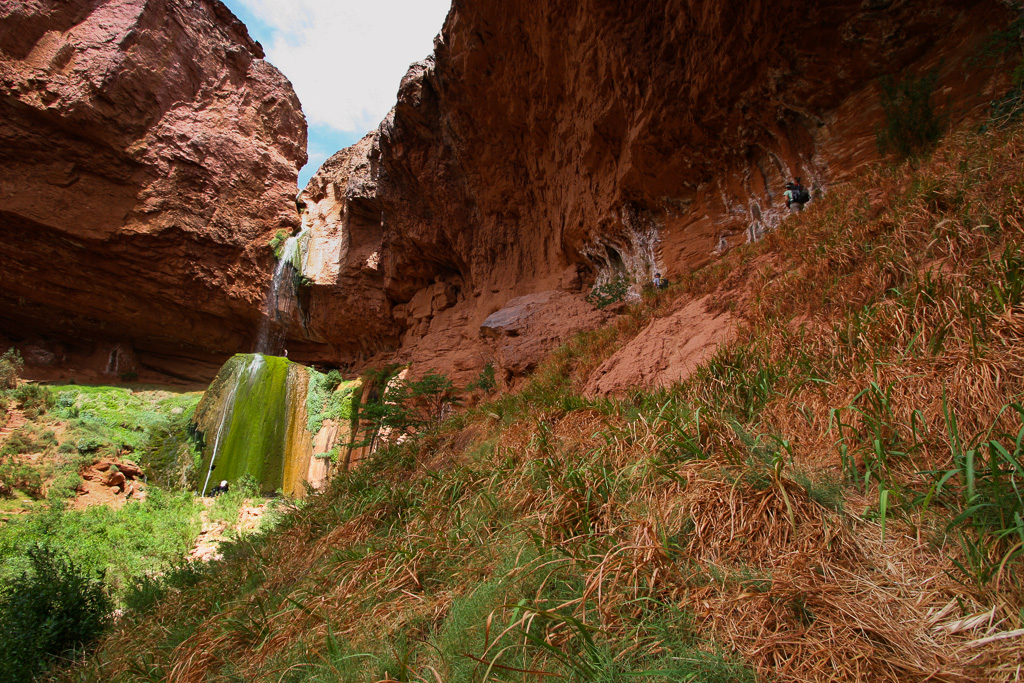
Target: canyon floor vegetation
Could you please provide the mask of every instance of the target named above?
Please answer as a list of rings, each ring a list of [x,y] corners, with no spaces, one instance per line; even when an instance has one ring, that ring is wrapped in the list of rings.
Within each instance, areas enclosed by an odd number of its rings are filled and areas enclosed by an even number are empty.
[[[631,306],[610,325],[567,341],[522,387],[453,417],[379,453],[285,516],[275,529],[232,542],[221,562],[169,571],[153,585],[153,601],[124,615],[96,652],[54,677],[60,680],[445,681],[781,680],[1019,681],[1024,630],[1024,225],[1024,131],[1017,123],[996,123],[983,130],[957,130],[922,157],[873,167],[784,223],[759,243],[739,248],[663,292]],[[589,374],[612,352],[685,299],[707,295],[742,319],[738,335],[681,385],[609,399],[582,395]]]
[[[217,499],[208,510],[187,489],[195,458],[187,434],[188,420],[201,394],[177,393],[149,387],[101,386],[47,386],[19,381],[23,363],[14,349],[0,357],[0,402],[4,407],[0,444],[0,681],[27,681],[55,658],[66,658],[101,633],[110,622],[113,609],[134,609],[151,598],[154,577],[172,566],[182,566],[195,542],[205,515],[212,522],[237,519],[246,491],[239,490]],[[98,462],[137,462],[148,475],[133,483],[134,498],[115,496],[101,483],[94,487],[108,496],[86,501],[95,491],[85,490],[82,475]],[[114,468],[92,474],[110,474]]]

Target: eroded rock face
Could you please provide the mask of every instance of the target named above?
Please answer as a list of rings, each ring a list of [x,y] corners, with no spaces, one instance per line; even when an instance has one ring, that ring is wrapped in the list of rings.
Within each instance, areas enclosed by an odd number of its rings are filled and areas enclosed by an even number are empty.
[[[933,2],[839,0],[812,4],[664,0],[631,4],[601,0],[503,3],[456,0],[430,58],[412,66],[401,84],[395,109],[370,137],[326,163],[303,194],[322,235],[332,231],[339,267],[318,270],[311,309],[331,312],[313,323],[309,334],[331,342],[332,353],[361,344],[361,360],[374,351],[467,378],[485,362],[504,355],[480,336],[481,323],[516,297],[555,290],[578,291],[620,274],[643,283],[659,270],[673,280],[732,246],[772,228],[785,217],[784,183],[796,175],[817,193],[878,158],[874,133],[883,120],[877,79],[940,69],[937,101],[952,101],[961,113],[992,97],[989,72],[967,77],[967,60],[995,27],[1008,22],[1008,9],[996,0],[940,0]]]
[[[506,377],[527,371],[539,350],[530,333],[489,338],[480,326],[519,297],[553,292],[551,315],[589,320],[583,293],[619,274],[642,284],[657,270],[672,280],[784,219],[783,183],[796,175],[818,193],[877,157],[874,132],[882,121],[877,78],[940,69],[937,101],[955,103],[957,116],[993,96],[987,72],[969,76],[968,60],[994,28],[1007,24],[1010,10],[999,0],[752,2],[661,0],[639,3],[456,0],[430,58],[413,65],[400,84],[396,106],[377,130],[326,162],[299,198],[311,237],[300,289],[284,310],[286,347],[292,359],[355,367],[377,360],[415,363],[467,382],[488,361],[498,362]],[[304,159],[304,121],[288,83],[218,0],[0,0],[0,259],[0,337],[30,341],[46,364],[65,358],[95,358],[96,373],[158,366],[178,374],[213,369],[226,353],[251,348],[272,265],[265,241],[279,229],[292,233],[300,226],[292,195],[296,169]],[[576,325],[532,324],[549,346]]]
[[[372,133],[352,147],[339,151],[324,163],[300,195],[304,222],[310,232],[303,273],[313,284],[299,293],[299,305],[291,327],[290,353],[295,357],[351,363],[397,346],[400,328],[392,318],[391,305],[384,292],[381,257],[384,249],[382,222],[377,198],[376,169],[371,158],[377,136]],[[296,324],[303,317],[301,328]]]
[[[487,341],[496,364],[504,371],[506,383],[532,372],[543,358],[561,344],[579,332],[598,327],[610,317],[585,300],[580,295],[556,290],[550,290],[514,298],[505,307],[487,317],[480,326],[481,335]]]
[[[176,374],[204,375],[217,367],[212,362],[251,345],[271,265],[266,242],[278,228],[293,232],[299,221],[293,202],[297,170],[305,160],[305,120],[287,78],[262,59],[263,51],[220,0],[0,0],[0,290],[0,332],[14,341],[37,335],[68,345],[122,346],[143,365]]]
[[[583,391],[588,396],[620,395],[635,387],[647,389],[667,387],[685,380],[704,362],[710,360],[719,346],[732,340],[735,336],[737,320],[728,311],[712,311],[708,309],[708,297],[692,301],[683,299],[669,315],[652,321],[633,339],[611,356],[592,373]]]

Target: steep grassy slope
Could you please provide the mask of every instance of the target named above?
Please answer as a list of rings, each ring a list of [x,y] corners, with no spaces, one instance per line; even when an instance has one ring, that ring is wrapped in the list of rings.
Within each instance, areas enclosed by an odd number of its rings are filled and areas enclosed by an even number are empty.
[[[637,304],[608,328],[572,339],[522,389],[451,420],[442,429],[379,455],[291,513],[274,532],[235,544],[223,561],[191,575],[146,614],[128,614],[98,652],[62,677],[66,680],[425,681],[539,680],[612,681],[634,672],[642,680],[943,680],[1013,680],[1020,675],[1024,598],[1020,556],[1024,538],[1024,433],[1020,403],[1024,382],[1024,174],[1024,131],[1015,126],[953,135],[925,160],[874,169],[793,217],[759,244],[738,249],[656,298]],[[587,400],[579,394],[591,370],[678,298],[709,294],[744,320],[739,335],[682,386],[615,399]]]

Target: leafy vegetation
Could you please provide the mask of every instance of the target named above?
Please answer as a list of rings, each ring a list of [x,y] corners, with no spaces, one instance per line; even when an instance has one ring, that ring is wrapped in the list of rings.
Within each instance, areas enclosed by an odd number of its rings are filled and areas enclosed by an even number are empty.
[[[485,394],[491,393],[497,386],[495,374],[496,369],[493,361],[488,361],[481,370],[478,376],[466,386],[466,391],[470,392],[479,390]]]
[[[0,357],[0,390],[5,390],[17,388],[17,380],[22,374],[22,369],[25,368],[25,360],[22,359],[22,353],[15,348],[11,347],[6,350]]]
[[[56,394],[55,417],[68,421],[69,428],[62,440],[73,445],[75,452],[93,457],[129,457],[136,460],[156,483],[164,485],[181,485],[195,466],[195,455],[186,436],[187,426],[201,397],[200,393],[176,393],[161,391],[136,391],[120,387],[67,385],[49,388],[51,394]]]
[[[572,339],[551,356],[523,388],[436,424],[446,388],[442,380],[425,385],[417,413],[407,386],[386,411],[411,434],[412,419],[432,426],[384,449],[285,517],[274,532],[236,541],[217,570],[192,586],[168,585],[148,616],[129,617],[75,675],[80,679],[159,678],[253,680],[270,674],[293,680],[525,681],[561,677],[570,680],[753,680],[757,678],[880,680],[939,678],[1013,680],[1024,604],[1020,485],[1024,421],[1020,318],[1024,313],[1024,226],[1019,168],[1024,132],[1011,127],[981,134],[958,133],[912,164],[877,167],[790,220],[760,243],[738,249],[659,295],[628,307],[613,325]],[[682,385],[609,399],[582,396],[590,372],[652,320],[677,308],[679,297],[711,295],[712,305],[736,299],[736,287],[746,288],[740,332]],[[371,404],[385,407],[395,368],[380,372]],[[881,193],[881,203],[867,203],[867,188]]]
[[[30,568],[18,576],[0,585],[0,681],[18,683],[30,680],[56,658],[72,654],[98,637],[109,623],[112,603],[105,590],[102,577],[82,569],[65,555],[45,545],[35,545],[27,550]]]
[[[410,380],[395,373],[397,366],[386,368],[376,374],[371,372],[365,379],[375,388],[369,394],[368,400],[359,405],[358,420],[366,425],[363,437],[356,440],[356,446],[373,446],[379,441],[386,444],[394,443],[421,431],[434,428],[440,424],[453,400],[454,385],[447,376],[431,371],[416,380]]]
[[[41,541],[69,556],[76,565],[87,571],[105,571],[107,582],[115,594],[119,594],[132,578],[148,572],[154,572],[185,555],[199,531],[199,509],[191,494],[165,492],[157,488],[150,488],[148,499],[143,502],[133,502],[120,508],[93,506],[81,511],[70,509],[60,500],[49,501],[33,514],[12,516],[0,528],[0,579],[10,579],[27,569],[29,560],[26,549]]]
[[[6,350],[0,358],[0,390],[9,390],[17,388],[19,379],[24,366],[24,362],[19,351],[13,347]]]
[[[275,259],[279,261],[283,255],[283,246],[288,238],[288,234],[283,230],[279,229],[267,244],[271,249],[274,255]]]
[[[307,396],[308,431],[315,436],[320,430],[324,421],[329,420],[350,422],[356,414],[360,397],[356,391],[362,387],[358,381],[344,381],[336,369],[325,374],[309,368],[309,384]]]
[[[621,276],[616,276],[604,284],[594,286],[587,296],[587,301],[601,310],[612,304],[623,301],[629,289],[630,283],[627,279]]]
[[[878,150],[883,154],[894,151],[903,159],[929,150],[940,138],[946,125],[944,119],[936,113],[932,100],[935,86],[938,80],[938,70],[933,70],[918,77],[908,76],[898,82],[890,76],[883,77],[880,82],[882,94],[881,102],[885,117],[885,124],[877,133]]]

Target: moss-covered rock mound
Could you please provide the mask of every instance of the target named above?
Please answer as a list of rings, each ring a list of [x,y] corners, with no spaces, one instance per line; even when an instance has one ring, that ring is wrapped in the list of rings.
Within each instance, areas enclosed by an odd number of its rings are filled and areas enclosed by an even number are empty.
[[[310,370],[285,358],[258,354],[238,354],[225,363],[197,408],[193,425],[202,438],[202,466],[199,471],[199,489],[206,495],[221,479],[233,483],[247,475],[255,479],[264,493],[278,491],[290,495],[302,495],[312,453],[312,438],[306,427],[308,419],[306,407]]]

